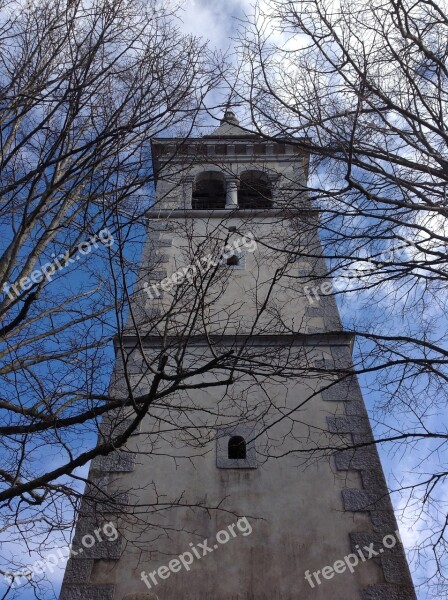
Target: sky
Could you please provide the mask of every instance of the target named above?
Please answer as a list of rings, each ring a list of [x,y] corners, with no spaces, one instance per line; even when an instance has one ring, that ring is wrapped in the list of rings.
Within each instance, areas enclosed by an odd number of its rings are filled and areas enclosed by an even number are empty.
[[[211,45],[223,51],[232,47],[232,37],[238,25],[237,19],[242,19],[244,15],[253,12],[251,0],[230,0],[226,1],[214,0],[186,0],[182,7],[182,17],[184,31],[209,40]]]
[[[208,40],[213,47],[224,52],[233,48],[232,38],[238,26],[238,19],[244,18],[245,13],[252,13],[252,0],[187,0],[182,3],[181,20],[179,26],[186,32]],[[394,471],[394,462],[385,450],[380,450],[381,456],[386,477],[390,483]],[[56,593],[61,584],[65,563],[61,560],[50,577]],[[405,544],[411,545],[414,540],[412,530],[402,526],[402,537]],[[35,597],[34,593],[24,593],[19,597],[24,600],[30,600]],[[366,393],[366,398],[368,406],[372,405],[374,399]],[[407,463],[400,465],[404,473],[408,467]],[[424,600],[425,596],[420,594],[419,600]],[[413,465],[409,463],[409,470]]]

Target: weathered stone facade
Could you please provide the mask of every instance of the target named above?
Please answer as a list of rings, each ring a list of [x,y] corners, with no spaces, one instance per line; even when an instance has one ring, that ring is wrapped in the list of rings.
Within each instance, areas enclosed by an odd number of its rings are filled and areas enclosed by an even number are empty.
[[[268,143],[241,129],[230,112],[212,136],[190,142],[195,153],[174,153],[181,140],[159,140],[153,143],[154,165],[157,176],[157,205],[148,215],[148,239],[142,262],[142,280],[155,285],[187,263],[190,240],[205,242],[251,233],[257,241],[257,251],[244,253],[244,261],[229,268],[213,303],[207,309],[207,331],[193,329],[186,348],[187,363],[200,364],[212,357],[212,349],[247,347],[257,361],[257,375],[243,374],[231,385],[215,386],[177,394],[174,400],[151,409],[127,447],[92,462],[91,481],[106,492],[108,504],[101,513],[116,521],[121,535],[114,543],[99,544],[69,561],[60,600],[394,600],[416,600],[401,542],[385,548],[382,539],[395,533],[397,526],[376,448],[358,382],[350,373],[352,337],[343,331],[334,298],[330,294],[308,303],[303,289],[310,277],[326,277],[325,260],[320,256],[316,213],[306,204],[307,157],[285,141]],[[151,380],[150,366],[158,355],[170,295],[163,291],[151,300],[141,286],[134,299],[139,339],[130,326],[125,339],[129,357],[127,370],[137,390],[146,391]],[[272,207],[246,210],[238,209],[238,183],[244,172],[257,169],[267,175],[272,191]],[[211,210],[193,207],[196,177],[202,173],[222,173],[226,183],[225,206]],[[206,538],[214,551],[194,561],[190,567],[157,579],[149,591],[140,573],[154,573]],[[304,577],[366,547],[371,547],[376,557],[360,562],[352,572],[346,570],[311,586]],[[237,535],[225,545],[212,544],[218,534],[241,517],[246,517],[253,528],[249,536]],[[79,518],[75,542],[100,522],[87,505]],[[233,436],[246,439],[245,458],[231,459],[226,455],[227,441]],[[281,270],[278,287],[266,313],[255,319],[277,268]],[[360,448],[317,454],[322,439],[339,444],[352,439]],[[289,239],[299,231],[301,248],[290,261],[280,262],[291,248]],[[172,348],[186,316],[181,314],[171,327]],[[121,381],[122,366],[118,362],[111,387],[124,391]],[[292,366],[274,377],[264,368],[277,364]],[[110,418],[101,425],[104,435],[110,426]],[[171,152],[174,157],[163,167],[164,157]]]

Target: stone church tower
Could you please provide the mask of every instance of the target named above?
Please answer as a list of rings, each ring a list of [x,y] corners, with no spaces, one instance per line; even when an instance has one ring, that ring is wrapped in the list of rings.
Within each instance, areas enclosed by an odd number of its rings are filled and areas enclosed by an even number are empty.
[[[336,305],[327,285],[325,264],[317,232],[318,216],[307,200],[307,156],[286,140],[266,141],[241,128],[233,112],[229,110],[214,133],[196,140],[158,139],[152,143],[157,202],[148,214],[148,235],[128,330],[124,330],[111,390],[126,397],[129,384],[138,396],[147,394],[162,368],[167,375],[160,383],[158,400],[151,404],[125,448],[91,463],[88,492],[101,498],[102,510],[85,497],[78,521],[74,543],[76,554],[68,563],[59,600],[413,600],[415,596],[376,447],[365,445],[355,451],[343,449],[344,444],[369,442],[373,437],[357,381],[350,373],[353,337],[342,330]],[[123,412],[104,419],[100,435],[125,427],[130,416]],[[101,526],[111,521],[119,535],[106,539]]]

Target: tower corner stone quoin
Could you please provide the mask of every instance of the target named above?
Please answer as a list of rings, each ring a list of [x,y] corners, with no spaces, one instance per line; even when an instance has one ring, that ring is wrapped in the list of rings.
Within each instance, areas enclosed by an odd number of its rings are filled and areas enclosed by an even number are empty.
[[[282,139],[268,141],[242,127],[230,108],[212,134],[198,139],[156,139],[151,141],[157,200],[148,214],[147,236],[132,310],[139,334],[138,338],[130,320],[122,332],[128,378],[140,395],[149,390],[162,349],[170,361],[181,343],[185,368],[201,364],[226,350],[253,362],[252,372],[242,369],[232,383],[179,391],[150,409],[126,447],[92,461],[86,493],[77,520],[74,547],[81,547],[83,537],[111,520],[120,534],[114,541],[104,539],[69,558],[59,600],[210,600],[367,600],[412,600],[416,598],[376,445],[316,455],[316,445],[326,439],[329,445],[372,441],[372,430],[356,376],[350,375],[353,337],[343,330],[333,295],[323,295],[308,302],[305,287],[311,281],[329,280],[318,235],[318,217],[307,195],[308,155],[300,149],[300,140]],[[214,278],[207,292],[212,299],[186,342],[184,337],[185,303],[193,308],[206,278]],[[125,428],[132,414],[125,411],[106,415],[101,424],[101,437]],[[111,387],[114,395],[127,394],[122,360],[118,352]],[[170,317],[167,351],[164,318],[178,291],[183,290],[184,310]],[[215,382],[223,371],[194,376],[196,382]],[[280,277],[264,311],[259,312],[274,277]],[[270,377],[286,360],[291,368]]]

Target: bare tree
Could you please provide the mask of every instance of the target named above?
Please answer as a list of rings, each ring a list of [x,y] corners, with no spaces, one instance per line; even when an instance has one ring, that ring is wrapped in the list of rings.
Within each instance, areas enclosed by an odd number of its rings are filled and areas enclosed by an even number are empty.
[[[329,273],[336,278],[334,289],[322,288],[323,280],[316,274],[301,276],[310,304],[315,306],[333,292],[338,299],[346,329],[357,336],[355,367],[372,392],[372,414],[376,422],[374,443],[382,446],[402,462],[392,486],[397,493],[396,504],[417,540],[412,557],[422,566],[423,579],[437,597],[446,597],[446,480],[448,473],[446,461],[447,353],[447,190],[448,168],[447,138],[448,30],[447,7],[445,2],[393,0],[385,2],[351,0],[346,2],[269,0],[259,4],[241,27],[238,39],[240,63],[238,76],[231,82],[235,101],[247,109],[247,124],[268,139],[287,141],[312,154],[308,191],[309,203],[320,210],[320,227]],[[316,255],[310,252],[301,258],[312,262]],[[363,446],[352,441],[347,447]]]
[[[201,504],[187,496],[162,498],[152,480],[140,483],[152,493],[149,502],[132,504],[139,489],[124,489],[116,478],[106,484],[100,476],[114,460],[125,470],[130,462],[166,453],[166,439],[176,440],[168,453],[175,462],[204,454],[225,414],[225,422],[274,422],[283,408],[282,402],[273,402],[267,388],[286,375],[301,377],[310,365],[309,350],[251,346],[252,334],[274,333],[281,307],[273,291],[291,267],[289,256],[267,248],[265,256],[254,259],[252,289],[240,303],[225,294],[232,276],[222,252],[232,236],[220,221],[213,220],[200,235],[187,225],[148,217],[148,208],[159,209],[155,204],[151,140],[165,135],[176,136],[180,142],[158,158],[160,169],[169,169],[172,178],[179,181],[197,156],[185,153],[186,139],[199,125],[206,95],[218,82],[215,60],[198,41],[181,35],[166,9],[136,1],[2,4],[0,68],[2,120],[1,125],[2,246],[0,260],[1,284],[1,432],[0,503],[2,509],[1,536],[5,549],[0,566],[6,597],[18,597],[31,585],[37,597],[52,594],[47,571],[31,568],[35,561],[67,543],[73,530],[75,510],[90,524],[114,515],[123,537],[138,548],[133,533],[154,529],[154,540],[161,536],[157,516],[179,506],[206,511],[229,511],[222,498]],[[148,284],[155,281],[164,265],[151,240],[164,226],[174,226],[185,243],[178,249],[183,268],[205,260],[205,268],[192,271],[162,302],[148,303]],[[197,399],[210,388],[221,390],[222,397],[215,408]],[[282,239],[282,221],[276,234],[271,228],[257,239]],[[266,460],[279,441],[276,437],[265,442],[263,455]],[[265,262],[276,266],[272,281],[262,275]],[[219,338],[230,331],[237,343],[223,347]],[[200,335],[207,341],[198,354],[192,341]],[[234,238],[255,230],[249,221]],[[263,390],[263,402],[254,397],[253,390]],[[256,310],[244,313],[249,298]],[[250,185],[246,183],[247,203],[251,201]],[[180,190],[166,190],[169,197]],[[246,238],[251,249],[254,238]]]
[[[216,82],[206,48],[197,40],[180,32],[171,13],[161,3],[133,0],[0,2],[0,145],[1,197],[0,216],[2,232],[0,261],[1,367],[1,444],[0,491],[2,510],[1,537],[11,542],[0,567],[7,583],[5,595],[12,595],[28,581],[26,575],[18,585],[10,573],[22,573],[29,561],[22,549],[43,551],[56,543],[49,532],[69,533],[73,522],[72,504],[77,502],[86,474],[82,469],[96,455],[105,455],[123,444],[153,396],[128,400],[136,408],[133,425],[96,443],[100,416],[123,406],[123,398],[114,397],[107,389],[114,362],[111,342],[126,318],[130,284],[134,283],[145,230],[145,212],[153,200],[154,179],[150,161],[150,138],[168,132],[186,136],[199,123],[202,101]]]
[[[442,109],[446,101],[443,40],[445,17],[433,4],[332,7],[326,10],[318,3],[270,2],[268,15],[258,10],[254,28],[242,31],[242,69],[233,95],[251,111],[252,123],[265,138],[296,145],[301,159],[312,152],[311,189],[303,176],[281,184],[275,202],[285,210],[273,215],[267,231],[249,219],[246,225],[262,251],[250,267],[254,285],[235,303],[229,269],[223,268],[222,248],[232,239],[224,221],[211,220],[201,232],[165,213],[168,223],[145,215],[153,197],[149,138],[176,134],[180,143],[160,158],[168,168],[199,121],[204,98],[218,80],[205,49],[195,40],[180,35],[165,10],[134,0],[116,0],[108,3],[54,2],[17,7],[5,2],[1,36],[2,126],[2,221],[7,231],[0,261],[2,294],[2,461],[0,500],[5,511],[2,532],[43,552],[70,528],[85,480],[88,485],[83,509],[121,514],[132,544],[143,525],[157,531],[157,514],[178,506],[189,507],[189,497],[161,499],[154,487],[150,503],[128,506],[134,490],[86,476],[89,460],[100,473],[102,461],[135,459],[166,452],[167,440],[174,440],[168,456],[174,461],[202,456],[221,421],[258,423],[259,453],[265,460],[284,456],[283,439],[294,440],[296,454],[306,463],[361,445],[315,425],[306,408],[323,387],[352,376],[351,366],[330,365],[311,345],[296,343],[308,335],[307,315],[290,313],[298,296],[311,304],[329,293],[314,265],[321,263],[322,247],[316,236],[318,207],[329,275],[350,275],[351,290],[339,290],[353,319],[348,328],[359,337],[355,373],[377,373],[384,393],[384,427],[375,440],[409,441],[410,448],[429,438],[443,444],[447,434],[426,419],[445,404],[446,352],[441,341],[446,325],[434,326],[437,313],[420,318],[426,304],[443,309],[446,280],[444,213],[446,170]],[[185,268],[209,256],[217,258],[171,287],[163,299],[148,303],[148,283],[157,279],[162,260],[148,241],[138,270],[142,239],[166,226],[174,226],[185,243],[177,252]],[[278,392],[291,380],[307,380],[308,393],[299,404]],[[20,571],[27,560],[9,555],[2,566],[9,583],[5,594],[16,594],[17,582],[7,574]],[[280,332],[291,336],[291,346],[253,346],[254,335],[275,336]],[[248,208],[264,179],[240,182]],[[436,495],[445,470],[417,482]],[[222,390],[222,398],[213,408],[200,396],[211,388]],[[191,156],[175,162],[174,179],[190,168]],[[191,509],[227,510],[220,498],[214,505],[196,504]],[[406,429],[393,421],[398,411],[406,416]],[[444,543],[442,523],[436,546],[437,558]],[[234,336],[235,344],[222,345],[223,334]],[[410,496],[419,503],[418,488],[412,487]],[[112,386],[106,383],[117,358]],[[412,11],[423,11],[425,27]],[[398,312],[389,298],[400,299]],[[369,310],[353,312],[354,303]]]

